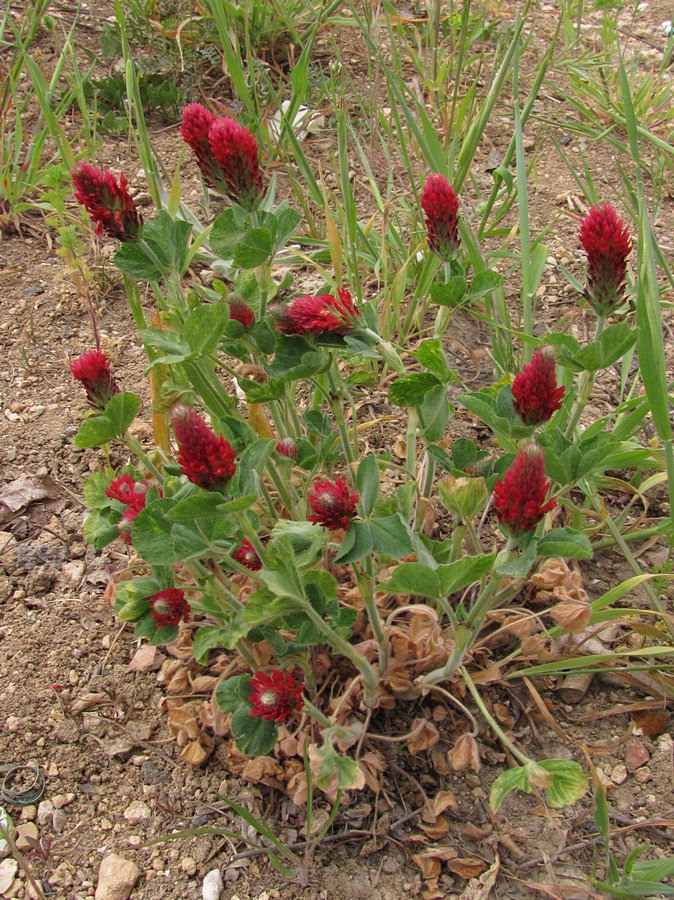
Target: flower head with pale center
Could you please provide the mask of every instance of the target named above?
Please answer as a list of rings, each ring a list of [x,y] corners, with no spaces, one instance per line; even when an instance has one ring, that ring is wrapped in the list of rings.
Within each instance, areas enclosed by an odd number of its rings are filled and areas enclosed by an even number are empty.
[[[252,571],[259,571],[262,567],[262,562],[257,552],[252,544],[248,539],[244,539],[231,556],[246,568]]]
[[[87,351],[75,360],[70,362],[70,367],[73,377],[83,385],[89,405],[93,408],[102,411],[111,398],[120,391],[110,372],[110,363],[105,354],[99,351]]]
[[[72,171],[72,180],[77,201],[86,209],[95,224],[96,235],[100,238],[104,232],[109,236],[124,242],[136,240],[143,224],[143,220],[128,190],[128,182],[122,172],[118,181],[110,171],[83,162],[77,164]]]
[[[587,255],[588,269],[585,297],[598,315],[607,315],[620,304],[626,287],[627,259],[632,249],[632,242],[627,226],[618,216],[613,207],[608,204],[601,204],[592,207],[582,223],[578,233],[579,240]]]
[[[340,477],[336,477],[333,483],[327,479],[315,482],[307,498],[309,505],[313,512],[307,517],[308,521],[318,524],[331,530],[347,529],[355,514],[359,496],[357,492],[351,493],[345,483]]]
[[[556,411],[561,407],[565,393],[565,388],[557,384],[555,369],[555,359],[553,355],[537,352],[530,363],[524,366],[515,378],[512,387],[514,409],[526,425],[538,425],[549,420]]]
[[[495,485],[493,496],[498,521],[514,535],[533,531],[547,512],[555,507],[556,498],[545,501],[551,482],[546,478],[543,456],[539,448],[532,444],[518,453],[512,465]]]
[[[316,296],[306,295],[295,298],[277,312],[277,330],[286,335],[320,334],[326,332],[342,335],[349,333],[357,327],[361,315],[348,290],[338,289],[338,296],[324,294]]]
[[[427,180],[421,195],[421,206],[424,211],[428,242],[429,248],[434,252],[444,261],[451,261],[459,246],[458,224],[459,220],[458,212],[459,208],[458,199],[452,187],[444,176],[439,174],[432,174]]]
[[[179,449],[178,462],[182,472],[192,482],[208,490],[218,490],[223,488],[236,471],[234,450],[226,439],[221,435],[216,435],[195,411],[185,406],[178,406],[173,410],[172,421]]]
[[[138,481],[129,474],[125,474],[114,479],[106,490],[106,494],[109,498],[122,503],[126,507],[118,524],[120,531],[120,537],[126,544],[132,544],[130,530],[133,522],[138,514],[146,507],[146,494],[150,483],[143,481]]]
[[[303,684],[295,679],[289,672],[276,669],[269,674],[259,671],[254,674],[250,682],[251,693],[247,699],[252,705],[251,716],[280,723],[287,722],[294,713],[302,709],[303,705]]]
[[[181,621],[188,622],[190,613],[190,607],[183,590],[170,588],[158,592],[150,598],[151,614],[157,627],[172,626],[178,625]]]

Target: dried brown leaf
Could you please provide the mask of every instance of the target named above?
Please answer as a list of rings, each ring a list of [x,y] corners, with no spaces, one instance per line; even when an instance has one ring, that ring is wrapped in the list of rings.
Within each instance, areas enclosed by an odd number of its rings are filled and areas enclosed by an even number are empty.
[[[420,822],[419,827],[424,833],[428,837],[432,840],[438,840],[444,837],[448,834],[450,826],[449,820],[444,816],[439,816],[434,823],[428,823]]]
[[[437,744],[440,738],[438,730],[432,723],[422,718],[418,718],[413,721],[412,726],[408,735],[408,741],[407,748],[411,755],[416,756],[418,753],[429,749]]]
[[[479,754],[479,748],[477,742],[473,736],[469,734],[464,734],[459,737],[456,742],[454,748],[448,752],[447,756],[450,764],[455,771],[465,771],[470,768],[476,773],[479,772],[481,766]]]
[[[591,606],[587,600],[570,598],[557,604],[548,611],[552,617],[562,628],[565,631],[573,633],[579,633],[584,631],[588,624],[591,616]]]
[[[635,724],[643,736],[650,738],[656,737],[664,733],[667,729],[669,722],[669,714],[664,710],[644,710],[633,713]]]
[[[185,746],[192,741],[196,741],[199,735],[200,731],[195,712],[194,704],[187,704],[170,709],[168,713],[168,723],[169,729],[176,740],[179,746]]]
[[[478,877],[486,870],[487,864],[484,860],[476,858],[458,858],[447,861],[447,868],[454,874],[467,880]]]
[[[202,740],[195,740],[186,745],[180,754],[180,758],[195,768],[203,764],[208,758],[212,750],[212,746],[204,745],[202,735]]]
[[[218,678],[207,675],[199,675],[191,680],[191,693],[207,694],[212,692],[218,682]]]
[[[365,780],[366,785],[377,795],[381,789],[382,783],[381,775],[387,770],[387,763],[382,753],[376,750],[372,750],[362,756],[359,762],[359,767]]]
[[[284,771],[281,765],[274,758],[267,756],[263,756],[250,759],[243,768],[242,775],[244,779],[257,783],[261,782],[269,786],[278,787],[280,786],[279,782],[283,781],[284,775]]]
[[[489,823],[480,824],[470,823],[470,822],[462,828],[461,833],[465,839],[477,842],[489,836],[493,830],[493,826]]]
[[[134,655],[129,664],[129,670],[137,672],[147,672],[152,670],[155,666],[155,661],[157,654],[157,647],[147,644],[140,647]]]

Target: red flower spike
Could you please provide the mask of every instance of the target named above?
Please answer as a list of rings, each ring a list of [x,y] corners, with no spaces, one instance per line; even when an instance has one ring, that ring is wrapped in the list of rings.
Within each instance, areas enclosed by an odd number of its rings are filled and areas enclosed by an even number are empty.
[[[190,607],[185,597],[185,591],[174,588],[170,588],[158,592],[150,598],[151,614],[157,627],[172,626],[178,625],[182,621],[189,622]]]
[[[632,249],[632,242],[626,225],[617,215],[616,211],[608,204],[593,206],[582,223],[578,233],[579,240],[587,255],[588,263],[588,274],[585,292],[585,297],[598,315],[607,315],[622,301],[626,285],[627,259]]]
[[[255,315],[252,309],[243,299],[236,297],[229,302],[229,314],[231,319],[240,323],[244,329],[248,330],[254,326],[256,321]]]
[[[208,490],[220,490],[236,472],[234,461],[236,453],[225,438],[214,433],[196,412],[184,406],[178,406],[173,411],[172,422],[179,447],[178,462],[182,472],[192,482]]]
[[[233,558],[243,566],[252,571],[259,571],[262,567],[262,562],[258,554],[249,539],[245,539],[239,546],[233,554]]]
[[[105,354],[99,351],[87,351],[77,359],[70,362],[70,367],[73,377],[84,386],[89,405],[95,409],[103,410],[108,402],[119,390],[118,386],[110,373],[110,363]]]
[[[286,437],[276,443],[276,452],[281,456],[293,460],[297,457],[297,446],[292,437]]]
[[[110,237],[126,242],[136,240],[143,224],[143,217],[138,211],[128,189],[128,182],[122,172],[118,182],[113,174],[106,169],[95,167],[87,163],[78,163],[72,171],[72,180],[77,201],[85,208],[94,222],[96,234],[100,238],[104,232]]]
[[[451,260],[459,246],[458,223],[459,219],[458,215],[459,205],[458,199],[452,187],[444,176],[437,174],[429,176],[421,195],[421,205],[424,211],[429,248],[434,252],[444,261]]]
[[[277,314],[277,330],[287,335],[300,334],[312,334],[316,335],[327,332],[343,335],[353,330],[357,325],[357,321],[361,315],[360,310],[356,307],[348,290],[338,289],[338,298],[327,294],[316,296],[307,295],[295,298]]]
[[[129,473],[115,478],[106,490],[106,494],[109,498],[124,503],[127,507],[118,523],[121,540],[130,545],[132,544],[130,530],[135,517],[145,508],[146,500],[146,493],[149,487],[149,483],[142,481],[136,481]]]
[[[210,126],[208,137],[211,154],[219,175],[214,186],[226,193],[230,200],[248,210],[253,210],[258,206],[263,194],[263,182],[259,165],[259,152],[256,140],[249,130],[228,118],[216,118]]]
[[[512,387],[514,409],[526,425],[538,425],[549,420],[555,412],[561,407],[566,389],[557,385],[554,356],[537,351],[530,363],[526,365],[515,377]]]
[[[219,167],[213,158],[208,137],[211,126],[216,120],[215,114],[199,103],[191,103],[182,110],[182,122],[180,128],[181,133],[184,140],[195,154],[199,168],[206,183],[209,187],[215,187],[221,172]]]
[[[350,493],[348,487],[340,477],[336,477],[334,483],[326,479],[315,483],[307,498],[309,505],[314,513],[307,517],[308,521],[319,524],[333,531],[348,528],[351,520],[356,515],[356,505],[359,499],[358,492]]]
[[[250,684],[252,692],[247,699],[252,705],[251,716],[280,723],[287,722],[294,713],[302,709],[303,705],[303,683],[296,680],[289,672],[276,669],[268,675],[260,671],[256,672],[251,679]]]
[[[503,478],[498,480],[494,489],[494,503],[499,523],[508,528],[512,535],[516,535],[534,530],[545,514],[555,506],[556,498],[545,501],[550,484],[545,475],[543,455],[537,447],[532,444],[517,455],[512,465],[506,472]]]

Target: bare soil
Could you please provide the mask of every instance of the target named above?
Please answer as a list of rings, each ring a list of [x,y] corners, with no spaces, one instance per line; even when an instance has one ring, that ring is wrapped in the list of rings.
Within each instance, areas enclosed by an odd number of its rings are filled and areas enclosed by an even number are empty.
[[[599,897],[586,880],[598,848],[590,797],[563,811],[546,809],[538,796],[511,795],[495,817],[487,803],[491,782],[511,763],[486,727],[479,737],[483,765],[479,773],[452,772],[445,757],[464,725],[454,713],[427,699],[410,714],[435,720],[442,736],[438,747],[414,757],[377,744],[389,764],[381,791],[348,796],[329,840],[318,846],[304,887],[286,881],[233,835],[254,836],[239,819],[217,806],[220,793],[269,818],[286,843],[300,841],[304,812],[273,787],[243,779],[232,767],[227,739],[218,737],[208,762],[195,769],[185,762],[166,722],[166,689],[158,674],[171,649],[139,661],[131,629],[116,623],[105,591],[114,573],[126,566],[127,554],[120,543],[95,556],[82,537],[84,478],[103,464],[99,452],[75,449],[72,441],[86,407],[68,369],[67,359],[93,347],[91,314],[54,252],[49,232],[36,219],[0,242],[0,469],[2,484],[15,486],[11,509],[0,505],[0,780],[10,765],[37,763],[45,781],[44,796],[55,808],[19,807],[4,803],[17,823],[36,822],[40,845],[29,861],[46,895],[75,899],[94,896],[101,860],[112,851],[136,862],[142,873],[131,896],[140,900],[185,900],[200,897],[202,876],[217,866],[224,874],[226,899],[317,898],[389,900],[424,895],[424,881],[415,855],[443,860],[437,896],[474,898]],[[608,785],[615,851],[621,859],[635,844],[650,842],[656,854],[668,851],[674,838],[673,750],[670,730],[652,738],[640,732],[629,704],[649,707],[643,690],[596,681],[579,704],[564,703],[551,683],[537,684],[552,717],[543,715],[524,686],[489,690],[491,705],[532,756],[584,759],[584,747]],[[561,101],[544,91],[538,117],[527,131],[527,153],[535,154],[529,211],[534,228],[552,227],[546,242],[550,253],[539,298],[540,322],[579,317],[576,295],[567,288],[559,263],[580,274],[582,262],[576,235],[582,203],[566,167],[551,141],[561,139],[576,161],[584,155],[601,199],[618,204],[616,162],[605,145],[587,143],[563,127]],[[99,257],[91,256],[97,275],[92,298],[102,343],[120,383],[144,394],[144,412],[136,433],[141,440],[151,439],[150,407],[143,375],[145,357],[106,246]],[[472,320],[458,318],[446,349],[467,376],[491,380],[488,357]],[[654,61],[667,43],[660,23],[671,13],[666,3],[643,4],[624,21],[633,47],[647,47]],[[591,598],[629,575],[617,555],[606,552],[581,570]],[[488,184],[494,151],[504,151],[513,130],[506,119],[491,126],[473,169],[478,182]],[[444,791],[454,794],[443,833],[420,829],[423,797]],[[97,161],[126,171],[137,189],[144,189],[125,140],[107,138]],[[170,172],[182,147],[177,129],[157,125],[157,151]],[[558,11],[545,5],[534,13],[536,52],[543,52]],[[372,723],[373,733],[396,734],[406,731],[403,718],[382,711]],[[372,447],[393,446],[404,425],[402,419],[368,435]],[[151,846],[147,843],[178,830],[205,826],[230,833],[192,836]],[[94,43],[105,9],[84,18],[83,42]],[[2,897],[34,896],[21,869]],[[665,198],[657,226],[664,237],[673,233],[672,200]],[[332,138],[326,131],[305,144],[317,162]],[[661,547],[643,548],[643,567],[657,564]],[[460,415],[449,426],[475,435],[474,423]],[[610,379],[599,388],[599,404],[613,401]],[[363,54],[354,50],[353,65],[357,77]]]

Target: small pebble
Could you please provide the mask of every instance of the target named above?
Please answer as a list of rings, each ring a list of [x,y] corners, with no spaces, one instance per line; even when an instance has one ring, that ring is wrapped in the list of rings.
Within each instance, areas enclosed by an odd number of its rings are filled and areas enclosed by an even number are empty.
[[[648,766],[644,766],[635,771],[634,777],[638,784],[643,784],[651,780],[652,776],[651,770]]]
[[[39,803],[37,814],[37,821],[39,825],[44,825],[51,821],[55,808],[51,800],[44,800]]]
[[[192,876],[196,874],[197,870],[197,861],[192,857],[188,856],[181,859],[181,868],[188,876]]]
[[[124,817],[130,824],[136,824],[150,818],[152,814],[149,806],[144,801],[136,800],[131,803],[124,812]]]
[[[627,770],[625,765],[620,764],[613,767],[610,774],[610,777],[613,783],[617,785],[623,784],[626,780],[628,776]]]
[[[219,869],[213,869],[205,875],[202,885],[202,900],[219,900],[219,899],[224,888],[224,884]]]
[[[52,798],[52,802],[55,809],[60,809],[69,804],[72,803],[75,798],[75,794],[71,792],[67,792],[69,793],[56,795]]]

